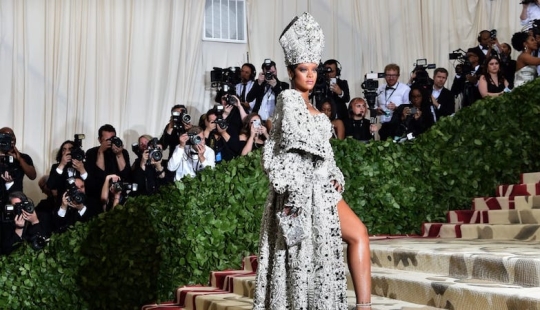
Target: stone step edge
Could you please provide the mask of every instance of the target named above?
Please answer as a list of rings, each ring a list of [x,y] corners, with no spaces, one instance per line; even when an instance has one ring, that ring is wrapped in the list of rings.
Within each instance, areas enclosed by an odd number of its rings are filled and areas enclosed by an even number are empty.
[[[540,183],[540,172],[531,172],[527,173],[521,173],[520,176],[520,183]]]
[[[519,210],[511,209],[509,210],[455,210],[447,212],[447,223],[452,224],[540,224],[540,209]]]
[[[506,309],[507,302],[511,301],[514,309],[538,309],[540,305],[540,295],[537,287],[526,287],[515,285],[494,284],[488,281],[479,281],[455,278],[428,273],[412,272],[401,270],[393,270],[385,268],[372,268],[372,294],[383,296],[391,296],[397,299],[418,304],[424,304],[435,307],[448,308],[449,304],[454,309]],[[497,303],[506,307],[496,307]],[[423,291],[427,296],[420,296]],[[536,307],[529,307],[532,303]]]
[[[476,197],[472,199],[472,210],[476,211],[493,210],[509,210],[516,209],[521,210],[540,209],[540,195],[531,195],[529,196],[519,196],[497,197]]]
[[[440,223],[422,223],[422,236],[429,238],[450,238],[473,239],[513,240],[527,241],[540,239],[540,224],[462,224]],[[500,230],[506,230],[503,232]]]
[[[151,304],[143,306],[141,310],[164,309],[168,308],[182,310],[192,310],[199,309],[200,304],[208,305],[208,309],[218,309],[217,306],[222,306],[223,309],[251,309],[252,305],[252,299],[248,297],[233,293],[225,292],[221,292],[216,294],[202,294],[195,297],[192,303],[184,307],[173,301],[161,303],[162,304]],[[430,310],[445,309],[443,308],[431,307],[421,304],[417,304],[406,301],[372,294],[372,299],[373,309],[375,310],[379,309],[383,310],[398,309],[397,306],[401,309],[417,309]],[[348,304],[349,309],[355,309],[355,293],[351,290],[347,290]],[[213,287],[198,287],[202,290],[210,291]],[[220,299],[219,297],[225,297],[227,300]],[[227,302],[227,306],[223,304]]]

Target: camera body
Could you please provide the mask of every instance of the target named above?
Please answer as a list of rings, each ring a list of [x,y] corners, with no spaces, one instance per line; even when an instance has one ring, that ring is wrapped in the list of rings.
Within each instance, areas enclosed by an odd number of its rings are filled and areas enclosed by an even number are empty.
[[[173,128],[177,130],[184,130],[183,124],[185,123],[187,124],[191,123],[191,116],[185,112],[183,111],[181,112],[175,111],[173,112],[172,113],[171,118],[173,122]]]
[[[375,108],[377,95],[377,91],[379,86],[378,78],[384,78],[385,74],[383,73],[375,73],[371,72],[364,75],[364,81],[361,85],[362,89],[364,90],[363,93],[366,102],[371,109]]]
[[[414,63],[414,67],[413,71],[416,75],[413,84],[415,84],[423,86],[432,86],[433,82],[432,81],[429,77],[429,75],[426,70],[429,69],[435,69],[437,65],[433,64],[429,64],[427,63],[427,59],[417,59],[415,65]]]
[[[497,31],[496,29],[492,29],[490,32],[490,38],[492,39],[496,39],[497,37]]]
[[[85,194],[79,190],[75,183],[75,178],[68,178],[66,182],[67,182],[67,195],[68,201],[72,202],[76,204],[80,204],[85,202],[86,198]]]
[[[75,143],[70,153],[71,154],[71,158],[80,161],[84,161],[85,159],[85,153],[82,148],[82,141],[85,137],[85,135],[83,134],[75,134],[74,137],[74,141]]]
[[[115,136],[114,136],[109,139],[110,140],[112,145],[114,145],[119,148],[123,146],[123,142],[119,137]]]
[[[458,62],[458,63],[455,67],[456,74],[460,75],[465,74],[469,74],[474,71],[473,70],[472,64],[471,64],[466,55],[465,51],[464,51],[460,48],[456,50],[449,53],[449,60],[454,60]]]
[[[7,223],[8,222],[13,222],[17,216],[19,216],[25,211],[28,213],[34,213],[35,209],[33,202],[29,200],[25,200],[18,203],[12,204],[14,205],[9,204],[5,205],[4,208],[2,215],[2,220]]]
[[[409,113],[407,114],[412,115],[413,115],[417,113],[417,111],[418,111],[416,107],[413,107],[409,109]]]
[[[11,135],[4,133],[0,133],[0,151],[6,153],[12,150],[13,146],[12,144],[13,142]]]
[[[158,138],[154,138],[148,142],[147,147],[149,157],[147,163],[145,164],[150,165],[152,160],[158,162],[163,159],[163,154],[161,149],[158,145]]]
[[[224,84],[236,85],[241,82],[241,77],[240,73],[241,71],[240,67],[232,67],[224,68],[214,67],[210,74],[211,82],[211,86],[215,88],[220,87]]]
[[[115,193],[117,193],[121,192],[126,193],[128,191],[137,191],[138,187],[138,184],[134,183],[122,182],[114,182],[111,184],[112,190]]]
[[[272,60],[270,59],[265,59],[263,64],[265,73],[264,72],[265,78],[265,80],[269,80],[273,79],[275,75],[270,71],[272,67]]]
[[[228,84],[223,84],[222,86],[222,90],[224,94],[226,103],[228,105],[236,106],[238,103],[235,97],[234,98],[235,92],[235,91],[234,87]]]

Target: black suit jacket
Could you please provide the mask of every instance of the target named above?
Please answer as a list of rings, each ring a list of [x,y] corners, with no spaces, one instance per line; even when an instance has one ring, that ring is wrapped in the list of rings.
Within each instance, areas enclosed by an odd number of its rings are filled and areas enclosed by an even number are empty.
[[[452,115],[455,111],[455,98],[451,91],[446,88],[443,88],[437,100],[437,101],[440,105],[439,108],[435,108],[435,113],[438,121],[441,117],[448,116]]]
[[[268,82],[266,81],[259,85],[258,81],[255,81],[252,88],[246,96],[246,101],[249,102],[256,100],[255,104],[253,108],[252,113],[258,113],[264,97],[265,93],[267,89]],[[282,82],[278,80],[276,86],[271,89],[277,99],[278,95],[284,90],[289,88],[289,84],[285,82]]]
[[[331,96],[334,101],[336,104],[336,108],[337,118],[343,120],[349,119],[348,118],[348,110],[347,106],[349,101],[350,101],[350,93],[348,84],[347,80],[342,80],[338,78],[337,80],[336,78],[336,84],[340,87],[343,92],[343,96],[339,97],[337,94],[332,92]]]

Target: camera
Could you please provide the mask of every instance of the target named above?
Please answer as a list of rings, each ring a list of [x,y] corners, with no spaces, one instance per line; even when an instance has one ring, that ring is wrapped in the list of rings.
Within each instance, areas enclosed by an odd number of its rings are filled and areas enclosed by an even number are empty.
[[[417,113],[417,108],[413,107],[409,109],[409,113],[407,114],[412,115],[413,115]]]
[[[179,130],[183,130],[183,123],[187,124],[191,123],[191,116],[184,111],[181,112],[175,111],[173,112],[172,113],[171,118],[173,122],[173,128]]]
[[[68,201],[76,204],[80,204],[85,202],[86,197],[84,193],[79,190],[75,183],[75,178],[72,177],[67,179],[67,191],[66,189]]]
[[[186,144],[188,145],[192,145],[194,146],[199,144],[202,142],[202,138],[197,134],[193,132],[188,132],[188,136],[189,138]]]
[[[263,64],[265,71],[265,78],[266,80],[270,80],[274,78],[274,73],[273,73],[270,71],[272,67],[272,60],[270,59],[265,59]]]
[[[234,88],[227,84],[224,84],[222,90],[225,94],[224,96],[226,101],[227,105],[231,105],[235,106],[237,105],[237,101],[235,97],[234,99],[235,91],[234,93]]]
[[[114,182],[110,185],[112,186],[112,191],[115,193],[131,191],[137,191],[138,187],[138,184],[134,183],[122,182]]]
[[[224,68],[214,67],[210,74],[211,82],[211,86],[215,88],[220,87],[225,84],[235,85],[241,82],[241,77],[240,73],[241,71],[240,67],[234,67]]]
[[[468,59],[465,51],[460,48],[456,50],[452,51],[449,55],[449,60],[456,60],[458,63],[455,67],[456,74],[460,75],[465,74],[469,74],[474,71],[472,65]]]
[[[228,124],[227,120],[223,118],[223,110],[224,110],[223,106],[218,104],[214,108],[216,112],[216,120],[214,121],[218,127],[219,126],[221,129],[225,130],[227,129],[229,124]]]
[[[363,93],[369,108],[374,108],[376,104],[377,92],[379,85],[378,78],[384,78],[385,73],[375,73],[371,72],[364,75],[364,81],[361,85],[362,89],[364,90]]]
[[[147,147],[149,158],[146,164],[148,165],[151,164],[151,160],[158,162],[163,159],[163,154],[161,149],[158,145],[158,138],[154,138],[148,142]]]
[[[10,151],[11,152],[13,139],[12,139],[11,135],[4,133],[0,133],[0,151],[6,153]]]
[[[114,145],[119,148],[123,146],[123,142],[119,137],[115,136],[114,136],[109,139],[111,141],[112,145]]]
[[[490,31],[490,38],[492,39],[496,39],[497,37],[497,31],[498,30],[494,29]]]
[[[260,119],[257,119],[253,120],[253,127],[255,128],[259,128],[261,125],[261,121]]]
[[[413,84],[419,85],[422,86],[432,86],[434,82],[430,79],[429,75],[426,70],[429,69],[435,69],[437,65],[433,64],[429,64],[427,63],[427,59],[417,59],[412,72],[416,74]]]
[[[326,79],[326,74],[331,72],[331,68],[324,67],[323,63],[319,63],[317,70],[317,79],[310,98],[315,98],[315,103],[320,102],[326,98],[331,97],[331,92],[329,86],[329,84]]]
[[[82,149],[82,141],[85,137],[85,135],[83,134],[75,134],[74,137],[74,141],[75,143],[70,153],[71,154],[71,158],[80,161],[84,161],[85,159],[85,153]]]
[[[14,204],[13,205],[9,204],[5,205],[4,208],[2,215],[2,220],[5,222],[13,222],[15,218],[16,217],[20,215],[25,211],[28,213],[34,213],[35,209],[33,202],[29,200],[25,200]]]
[[[44,248],[47,244],[49,240],[49,239],[45,237],[38,233],[37,234],[33,236],[30,240],[30,244],[33,250],[40,250]]]

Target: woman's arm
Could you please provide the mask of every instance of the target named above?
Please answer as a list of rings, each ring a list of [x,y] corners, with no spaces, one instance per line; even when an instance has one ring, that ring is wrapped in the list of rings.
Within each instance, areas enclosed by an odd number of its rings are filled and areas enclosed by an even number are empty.
[[[337,139],[341,140],[345,139],[345,127],[343,121],[339,119],[335,119],[332,123],[336,131]]]

